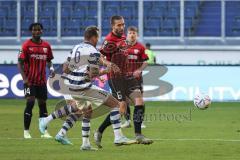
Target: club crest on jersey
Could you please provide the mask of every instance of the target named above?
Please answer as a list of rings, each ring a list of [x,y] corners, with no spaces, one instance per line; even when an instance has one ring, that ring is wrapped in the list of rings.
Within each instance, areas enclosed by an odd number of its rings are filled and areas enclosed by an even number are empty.
[[[44,53],[47,53],[48,49],[47,48],[43,48]]]
[[[30,47],[29,50],[33,52],[34,52],[34,48]]]
[[[138,54],[139,52],[139,50],[138,49],[134,49],[134,54]]]

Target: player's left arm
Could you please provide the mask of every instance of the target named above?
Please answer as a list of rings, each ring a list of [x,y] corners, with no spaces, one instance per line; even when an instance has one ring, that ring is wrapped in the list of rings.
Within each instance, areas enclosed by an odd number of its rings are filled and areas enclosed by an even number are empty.
[[[146,53],[145,52],[145,48],[144,46],[141,50],[141,55],[139,60],[142,61],[142,65],[135,71],[134,70],[133,76],[137,78],[139,78],[141,75],[143,70],[147,67],[148,63],[147,64],[148,57]]]
[[[49,69],[49,77],[52,78],[55,76],[55,71],[53,66],[52,59],[54,58],[53,55],[52,50],[50,45],[47,47],[49,48],[48,51],[49,51],[47,57],[47,66]]]
[[[101,63],[99,64],[106,67],[106,69],[102,70],[101,76],[102,75],[109,73],[110,73],[110,71],[116,72],[114,73],[120,72],[120,70],[118,66],[111,62],[107,60],[104,56],[104,55],[101,54],[100,57],[99,62]]]

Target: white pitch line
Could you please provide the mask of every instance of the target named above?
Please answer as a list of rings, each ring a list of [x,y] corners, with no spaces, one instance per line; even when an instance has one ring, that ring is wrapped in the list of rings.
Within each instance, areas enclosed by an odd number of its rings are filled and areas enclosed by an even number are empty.
[[[212,141],[227,142],[240,142],[240,139],[152,139],[155,141]]]
[[[211,141],[226,142],[240,142],[240,139],[193,139],[195,138],[191,139],[187,139],[183,138],[177,139],[163,139],[159,138],[161,139],[153,139],[151,140],[158,141]],[[30,140],[52,140],[55,138],[33,138],[29,139],[19,138],[1,137],[0,140],[27,140],[25,141]],[[68,138],[70,139],[74,139],[79,140],[83,138]]]

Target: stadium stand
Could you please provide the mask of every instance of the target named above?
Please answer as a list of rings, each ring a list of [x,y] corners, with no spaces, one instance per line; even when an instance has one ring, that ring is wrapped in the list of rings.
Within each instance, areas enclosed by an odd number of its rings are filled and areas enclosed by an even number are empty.
[[[21,35],[24,36],[29,36],[31,35],[28,30],[29,24],[31,24],[34,20],[34,3],[33,1],[27,2],[29,1],[21,1]]]
[[[76,37],[83,36],[83,30],[87,25],[98,25],[98,16],[101,16],[101,22],[102,36],[104,36],[110,31],[109,18],[113,15],[119,14],[124,16],[127,28],[130,25],[138,26],[139,22],[139,1],[101,1],[101,15],[98,15],[98,1],[61,0],[61,16],[58,20],[58,14],[57,0],[52,0],[48,1],[42,0],[38,0],[38,21],[44,24],[44,36],[49,37],[57,37],[57,21],[60,20],[61,27],[60,32],[60,37]],[[147,1],[143,1],[143,37],[180,37],[180,1]],[[221,1],[184,1],[184,37],[221,37]],[[0,37],[17,37],[17,1],[13,0],[7,1],[0,1]],[[236,37],[240,36],[240,1],[226,1],[226,24],[225,35],[228,37]],[[21,12],[20,25],[21,37],[29,36],[28,27],[34,20],[34,1],[20,1],[20,14]]]
[[[226,24],[230,24],[228,25],[226,25],[226,36],[234,37],[239,36],[240,36],[240,11],[239,13],[240,9],[240,1],[228,1],[230,2],[226,2]]]
[[[109,20],[111,16],[116,15],[120,15],[124,16],[126,25],[126,27],[133,25],[138,26],[138,2],[136,1],[123,1],[125,2],[117,1],[103,1],[102,4],[102,35],[105,36],[109,33],[110,29],[110,24]]]
[[[8,37],[11,36],[16,36],[16,30],[17,18],[16,9],[17,7],[16,2],[12,1],[0,1],[0,20],[1,18],[0,25],[1,23],[0,30],[0,36],[4,36]]]

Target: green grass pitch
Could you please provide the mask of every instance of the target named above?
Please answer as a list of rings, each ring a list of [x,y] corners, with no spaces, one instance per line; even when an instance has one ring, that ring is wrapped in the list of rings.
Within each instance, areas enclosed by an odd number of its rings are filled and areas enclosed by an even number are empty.
[[[146,112],[145,123],[148,127],[142,131],[146,136],[155,140],[152,145],[141,145],[137,144],[128,146],[114,146],[113,141],[113,134],[111,126],[105,132],[102,143],[104,148],[96,152],[84,152],[79,150],[81,143],[81,123],[78,122],[74,128],[68,132],[68,136],[74,144],[73,146],[64,146],[54,141],[54,139],[41,139],[38,129],[38,107],[35,105],[31,128],[31,134],[34,139],[28,140],[23,140],[23,112],[25,104],[25,100],[8,100],[0,99],[0,159],[3,160],[65,160],[86,159],[91,160],[95,159],[102,160],[134,160],[161,160],[159,159],[168,160],[226,160],[240,159],[240,107],[239,103],[213,103],[209,109],[205,110],[199,110],[194,108],[192,102],[146,102]],[[48,130],[54,136],[60,128],[62,124],[62,120],[54,120],[50,125]],[[102,121],[104,116],[91,121],[91,134]],[[124,134],[130,138],[134,138],[133,131],[133,127],[122,130]],[[54,110],[54,105],[58,100],[49,100],[48,105],[49,113]],[[92,145],[95,146],[93,142],[91,136]]]

